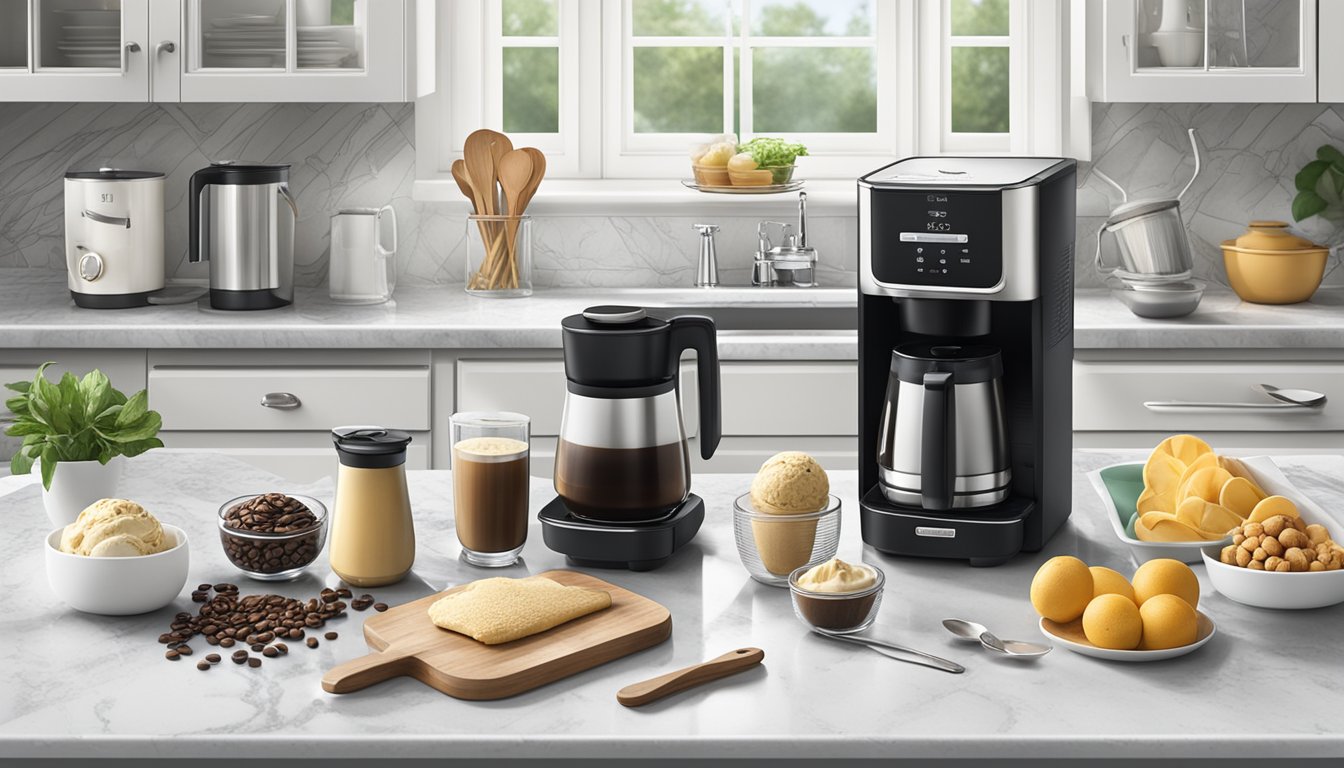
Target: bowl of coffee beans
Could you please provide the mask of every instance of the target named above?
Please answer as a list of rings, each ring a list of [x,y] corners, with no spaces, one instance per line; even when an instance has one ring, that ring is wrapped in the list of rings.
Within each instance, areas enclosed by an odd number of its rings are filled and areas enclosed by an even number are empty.
[[[327,510],[321,502],[311,497],[272,492],[238,497],[225,502],[219,509],[218,521],[221,541],[226,556],[244,574],[254,579],[266,581],[277,581],[297,578],[317,557],[325,543]]]

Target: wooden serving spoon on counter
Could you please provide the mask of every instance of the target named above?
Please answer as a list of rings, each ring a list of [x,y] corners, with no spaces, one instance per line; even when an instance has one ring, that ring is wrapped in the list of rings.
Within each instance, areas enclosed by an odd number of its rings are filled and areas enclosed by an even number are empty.
[[[624,687],[617,694],[617,701],[626,707],[635,707],[650,703],[666,696],[747,670],[761,663],[764,657],[763,649],[747,647],[729,652],[709,661]]]

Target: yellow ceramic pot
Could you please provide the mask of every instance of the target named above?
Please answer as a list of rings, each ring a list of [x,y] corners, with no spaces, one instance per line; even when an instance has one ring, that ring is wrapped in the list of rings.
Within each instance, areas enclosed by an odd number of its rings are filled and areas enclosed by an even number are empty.
[[[1276,221],[1252,221],[1248,231],[1239,237],[1222,243],[1225,267],[1231,287],[1244,301],[1266,304],[1290,304],[1308,300],[1319,286],[1323,277],[1329,249],[1288,232],[1287,223]]]

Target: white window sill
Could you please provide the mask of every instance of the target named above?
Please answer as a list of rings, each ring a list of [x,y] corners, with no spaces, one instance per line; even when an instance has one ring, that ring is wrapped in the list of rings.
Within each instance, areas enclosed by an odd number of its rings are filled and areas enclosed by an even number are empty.
[[[797,193],[742,195],[703,193],[684,187],[679,180],[633,180],[611,179],[591,180],[557,179],[544,181],[527,208],[528,214],[552,216],[690,216],[713,215],[746,216],[785,216],[797,208]],[[802,190],[807,192],[808,216],[831,217],[852,217],[857,215],[857,190],[855,181],[847,179],[807,180]],[[450,206],[455,213],[469,214],[469,204],[453,180],[417,180],[413,187],[413,200],[438,203]]]

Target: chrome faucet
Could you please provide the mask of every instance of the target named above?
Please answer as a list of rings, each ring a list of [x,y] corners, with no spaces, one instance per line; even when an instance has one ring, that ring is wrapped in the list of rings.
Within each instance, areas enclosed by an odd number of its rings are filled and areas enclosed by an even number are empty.
[[[753,263],[752,286],[771,287],[775,286],[812,287],[816,285],[817,251],[807,245],[806,192],[799,192],[798,233],[795,237],[791,223],[764,221],[758,223],[758,248]],[[771,242],[769,229],[773,226],[779,228],[781,244],[776,246]]]
[[[701,234],[696,276],[694,283],[695,287],[715,287],[719,285],[715,241],[715,234],[719,229],[719,225],[707,224],[695,224],[691,226]]]

